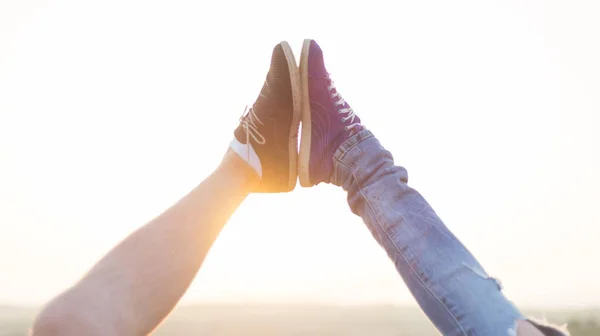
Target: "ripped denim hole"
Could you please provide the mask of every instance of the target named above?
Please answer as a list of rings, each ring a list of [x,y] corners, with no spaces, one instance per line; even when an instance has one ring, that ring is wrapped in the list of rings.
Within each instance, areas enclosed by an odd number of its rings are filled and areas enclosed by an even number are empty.
[[[484,279],[494,281],[500,291],[501,290],[503,289],[503,286],[500,280],[496,278],[492,277],[487,274],[482,270],[478,268],[473,267],[463,262],[463,266],[467,267],[470,270],[477,275]]]

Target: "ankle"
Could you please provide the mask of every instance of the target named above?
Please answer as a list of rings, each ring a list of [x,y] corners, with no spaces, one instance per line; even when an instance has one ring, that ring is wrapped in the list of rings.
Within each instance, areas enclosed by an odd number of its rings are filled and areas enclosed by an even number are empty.
[[[233,174],[241,177],[244,185],[251,189],[257,186],[260,182],[260,178],[258,174],[252,166],[237,153],[233,149],[229,148],[225,154],[217,170],[226,172],[229,174]]]

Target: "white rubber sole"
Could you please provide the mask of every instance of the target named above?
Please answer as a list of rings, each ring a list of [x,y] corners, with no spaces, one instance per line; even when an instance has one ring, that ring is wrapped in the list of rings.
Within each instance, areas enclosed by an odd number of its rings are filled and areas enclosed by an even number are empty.
[[[303,187],[311,187],[309,171],[309,163],[311,148],[311,116],[308,80],[308,57],[311,41],[310,39],[305,39],[303,43],[300,59],[299,71],[301,87],[301,96],[302,102],[301,106],[302,126],[299,150],[298,173],[300,184]]]
[[[289,175],[288,190],[290,191],[294,189],[297,183],[298,169],[298,131],[302,112],[301,85],[299,71],[295,57],[290,46],[286,41],[280,42],[286,58],[290,75],[293,104],[293,116],[289,134]]]

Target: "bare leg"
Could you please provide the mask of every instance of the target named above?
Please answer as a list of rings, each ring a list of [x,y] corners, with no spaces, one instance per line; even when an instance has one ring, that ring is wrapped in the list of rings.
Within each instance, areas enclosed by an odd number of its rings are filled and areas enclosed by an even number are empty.
[[[254,105],[242,119],[234,134],[234,138],[222,163],[209,177],[176,204],[154,220],[132,234],[106,255],[81,281],[49,303],[34,322],[32,335],[142,335],[150,333],[169,313],[187,289],[202,263],[209,249],[232,213],[250,192],[285,192],[293,190],[296,184],[297,136],[300,115],[297,67],[290,47],[285,41],[274,47],[269,73],[261,92]]]
[[[258,176],[243,159],[229,150],[218,169],[177,203],[158,217],[129,236],[99,261],[81,281],[49,303],[34,322],[33,335],[141,335],[150,333],[169,313],[187,289],[201,265],[208,251],[230,216],[258,182]]]

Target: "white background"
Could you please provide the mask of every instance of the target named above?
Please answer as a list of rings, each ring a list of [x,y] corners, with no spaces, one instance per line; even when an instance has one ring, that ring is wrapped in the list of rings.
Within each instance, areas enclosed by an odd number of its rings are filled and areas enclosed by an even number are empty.
[[[467,245],[491,274],[501,279],[511,300],[526,306],[577,306],[600,304],[600,272],[598,267],[600,228],[600,138],[600,3],[596,1],[464,1],[247,1],[2,1],[0,8],[0,304],[40,304],[74,282],[115,243],[169,206],[203,179],[219,162],[245,105],[256,97],[266,74],[273,45],[285,38],[298,54],[303,38],[314,38],[322,45],[328,67],[344,97],[409,173],[411,184],[423,193],[449,227]],[[349,212],[343,192],[329,185],[285,195],[251,195],[229,223],[184,300],[188,302],[296,300],[355,304],[369,302],[414,303],[386,256],[357,217]]]

